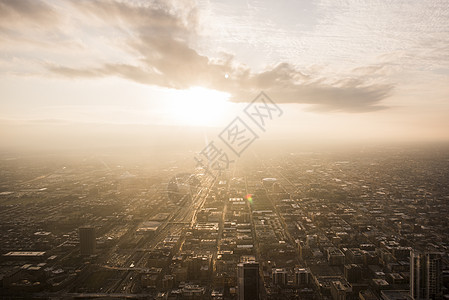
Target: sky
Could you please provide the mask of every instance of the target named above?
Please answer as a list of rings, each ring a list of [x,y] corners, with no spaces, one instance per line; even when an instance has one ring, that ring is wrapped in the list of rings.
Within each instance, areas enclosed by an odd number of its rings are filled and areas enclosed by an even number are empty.
[[[140,125],[155,129],[164,126],[223,128],[248,105],[262,90],[284,111],[282,118],[273,122],[270,135],[298,139],[303,138],[347,140],[381,140],[448,141],[449,122],[449,2],[442,0],[415,1],[411,0],[313,0],[309,1],[289,0],[272,1],[262,0],[134,1],[76,0],[0,0],[0,137],[5,145],[33,135],[65,130],[67,137],[78,129],[100,126]]]

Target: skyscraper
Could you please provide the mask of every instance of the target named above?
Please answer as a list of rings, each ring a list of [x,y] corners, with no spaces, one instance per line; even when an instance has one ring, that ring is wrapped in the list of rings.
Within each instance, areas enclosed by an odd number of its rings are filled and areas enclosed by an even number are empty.
[[[412,298],[416,300],[423,299],[437,299],[441,294],[442,279],[441,260],[441,255],[438,253],[421,253],[412,250],[410,254],[410,294]]]
[[[80,247],[80,251],[81,255],[93,255],[96,247],[95,227],[86,226],[88,227],[80,227],[79,229]]]
[[[305,286],[309,284],[311,278],[311,274],[310,269],[306,268],[300,268],[296,267],[294,270],[294,282],[295,286]]]
[[[272,281],[274,285],[279,286],[286,286],[288,281],[287,275],[287,271],[283,268],[272,269]]]
[[[238,286],[239,300],[259,300],[259,263],[254,261],[248,261],[244,262],[238,264]]]

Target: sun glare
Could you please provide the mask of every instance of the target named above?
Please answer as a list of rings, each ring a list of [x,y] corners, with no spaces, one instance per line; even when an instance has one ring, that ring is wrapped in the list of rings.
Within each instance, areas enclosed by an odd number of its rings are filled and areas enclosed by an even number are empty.
[[[227,110],[229,94],[200,87],[194,87],[187,90],[176,91],[174,96],[170,99],[168,108],[169,113],[177,124],[191,126],[217,126],[224,118],[224,112]]]

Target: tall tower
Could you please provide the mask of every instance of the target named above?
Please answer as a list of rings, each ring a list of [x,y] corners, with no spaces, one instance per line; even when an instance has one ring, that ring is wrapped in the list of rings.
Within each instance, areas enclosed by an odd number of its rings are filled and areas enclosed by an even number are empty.
[[[418,300],[424,299],[428,300],[433,299],[437,299],[441,294],[442,279],[441,258],[441,254],[437,253],[421,253],[412,250],[410,254],[410,294],[413,299]]]
[[[279,286],[286,286],[288,281],[287,275],[287,271],[283,268],[281,269],[277,268],[272,270],[272,281],[274,285]]]
[[[246,262],[242,262],[237,265],[238,277],[238,291],[239,295],[238,300],[259,300],[259,263],[254,261],[248,261]]]
[[[90,226],[88,227],[80,227],[79,229],[80,247],[80,251],[81,255],[90,255],[94,254],[96,246],[95,228]]]

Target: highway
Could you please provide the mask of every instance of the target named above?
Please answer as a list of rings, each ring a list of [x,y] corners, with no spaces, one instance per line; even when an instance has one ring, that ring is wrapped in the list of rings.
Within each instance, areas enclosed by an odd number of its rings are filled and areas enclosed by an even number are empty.
[[[122,279],[112,286],[107,292],[110,293],[133,293],[133,287],[138,276],[137,272],[147,269],[142,265],[147,252],[137,251],[137,249],[144,249],[149,251],[153,249],[168,236],[176,232],[183,230],[188,223],[191,229],[195,224],[198,211],[202,208],[209,194],[210,189],[213,185],[215,181],[208,177],[206,177],[200,188],[194,195],[190,195],[192,200],[190,202],[186,194],[179,202],[181,204],[176,211],[172,213],[170,217],[165,220],[158,229],[153,237],[141,238],[133,254],[128,259],[124,267],[122,268],[125,272]],[[131,263],[136,267],[130,268]],[[185,205],[189,205],[189,207],[185,207]]]

